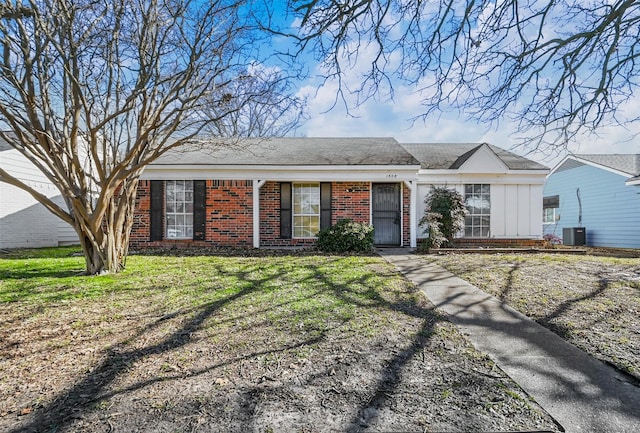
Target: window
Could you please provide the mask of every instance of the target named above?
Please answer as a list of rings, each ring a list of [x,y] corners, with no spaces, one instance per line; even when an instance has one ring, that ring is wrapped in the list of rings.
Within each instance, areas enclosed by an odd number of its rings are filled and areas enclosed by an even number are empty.
[[[556,208],[544,208],[543,211],[543,223],[546,224],[554,224],[556,221]]]
[[[320,184],[308,184],[293,184],[293,238],[314,238],[320,229]]]
[[[486,184],[469,184],[465,186],[465,203],[468,213],[465,218],[465,237],[480,238],[485,238],[490,236],[490,185]]]
[[[166,239],[193,239],[193,181],[166,181],[166,187],[165,203],[166,207]]]
[[[555,224],[558,218],[557,215],[557,210],[559,207],[559,196],[554,196],[544,197],[543,202],[543,224]]]

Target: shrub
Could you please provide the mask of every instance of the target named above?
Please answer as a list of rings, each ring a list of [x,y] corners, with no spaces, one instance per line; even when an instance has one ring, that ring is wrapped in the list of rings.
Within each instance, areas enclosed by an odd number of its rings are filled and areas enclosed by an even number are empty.
[[[546,241],[552,244],[562,244],[562,239],[556,235],[554,234],[545,234],[543,237],[544,241]]]
[[[457,191],[448,189],[444,187],[432,187],[430,192],[424,201],[427,206],[425,214],[419,222],[420,226],[426,226],[428,233],[428,237],[426,241],[423,245],[427,250],[431,248],[438,248],[443,245],[450,245],[456,233],[463,229],[466,210],[464,199]]]
[[[428,238],[421,244],[421,248],[427,251],[432,248],[438,248],[447,242],[447,238],[442,234],[442,215],[435,212],[426,212],[424,217],[420,221],[420,225],[427,225]]]
[[[548,248],[552,248],[556,245],[562,244],[562,239],[557,236],[558,235],[552,234],[546,234],[543,236],[544,246]]]
[[[321,251],[338,253],[349,252],[367,252],[372,250],[374,238],[373,236],[374,232],[373,226],[366,224],[356,222],[350,219],[342,219],[333,226],[328,228],[322,229],[318,234],[317,246]]]

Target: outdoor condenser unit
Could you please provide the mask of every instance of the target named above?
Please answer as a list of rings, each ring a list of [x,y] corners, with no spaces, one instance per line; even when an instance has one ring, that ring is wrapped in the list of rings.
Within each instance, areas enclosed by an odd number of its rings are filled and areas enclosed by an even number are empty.
[[[563,244],[571,246],[586,246],[586,228],[582,227],[571,227],[569,228],[563,228]]]

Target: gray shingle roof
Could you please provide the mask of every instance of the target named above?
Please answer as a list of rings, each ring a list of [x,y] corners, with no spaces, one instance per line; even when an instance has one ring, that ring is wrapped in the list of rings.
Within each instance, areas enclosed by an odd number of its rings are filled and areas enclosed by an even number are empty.
[[[194,149],[167,154],[154,163],[154,165],[182,164],[191,165],[266,165],[289,166],[326,165],[420,165],[417,160],[393,138],[313,138],[287,137],[255,140],[243,140],[229,146],[211,150]]]
[[[484,143],[410,143],[412,144],[401,144],[421,162],[421,168],[426,169],[456,169],[461,167]],[[510,170],[549,170],[546,166],[493,145],[487,144],[496,155]]]
[[[576,154],[574,157],[587,161],[606,167],[628,174],[631,176],[636,176],[640,175],[640,154]]]

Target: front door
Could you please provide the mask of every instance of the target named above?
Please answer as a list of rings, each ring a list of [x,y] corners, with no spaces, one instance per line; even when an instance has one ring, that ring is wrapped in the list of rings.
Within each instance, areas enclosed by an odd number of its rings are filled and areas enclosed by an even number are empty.
[[[374,245],[400,246],[401,242],[401,205],[400,184],[396,183],[386,183],[382,184],[373,184],[372,195],[372,215],[374,230]]]

